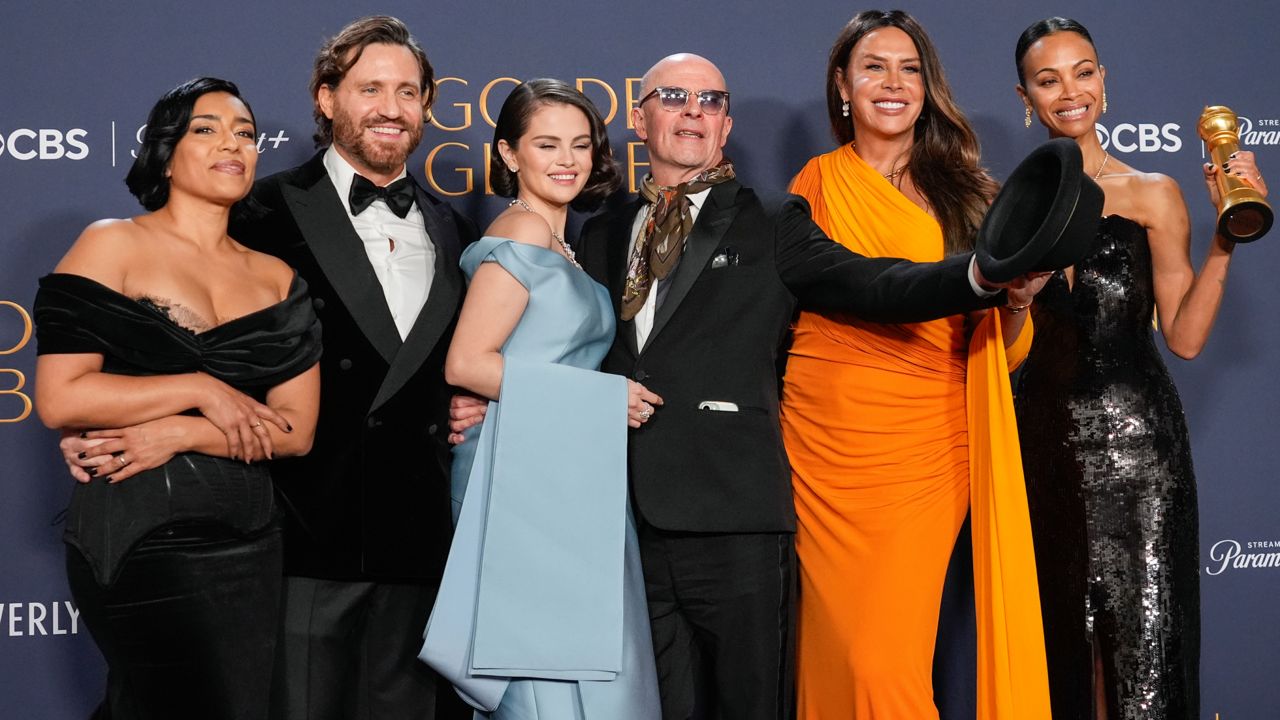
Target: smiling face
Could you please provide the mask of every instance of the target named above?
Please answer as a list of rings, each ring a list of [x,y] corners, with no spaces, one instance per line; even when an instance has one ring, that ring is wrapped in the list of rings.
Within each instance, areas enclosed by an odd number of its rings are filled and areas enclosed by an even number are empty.
[[[498,140],[498,149],[508,167],[516,171],[519,185],[518,197],[534,199],[553,206],[567,205],[582,191],[592,170],[592,156],[591,127],[587,116],[579,108],[560,103],[544,103],[535,109],[529,117],[526,130],[514,147],[505,140]]]
[[[1094,131],[1095,124],[1102,111],[1105,71],[1097,62],[1096,51],[1090,42],[1076,32],[1064,31],[1042,37],[1029,47],[1021,63],[1024,85],[1018,87],[1019,94],[1053,137],[1078,138]]]
[[[226,92],[211,92],[201,96],[194,102],[190,121],[184,134],[175,146],[166,171],[170,181],[170,198],[175,194],[195,195],[229,206],[247,195],[252,185],[258,157],[256,146],[256,131],[250,111],[240,99]]]
[[[703,112],[695,94],[703,90],[727,90],[723,76],[714,64],[696,55],[683,54],[665,58],[647,72],[640,96],[644,97],[656,87],[682,87],[690,92],[689,100],[681,111],[665,111],[655,96],[633,110],[633,123],[638,137],[647,145],[651,174],[660,185],[669,186],[690,180],[703,171],[719,164],[723,156],[722,151],[732,127],[732,118],[725,112],[713,115]]]
[[[407,47],[376,42],[365,47],[359,59],[346,73],[336,87],[322,85],[318,90],[317,101],[322,112],[333,121],[333,146],[359,173],[379,185],[387,184],[400,174],[409,155],[419,144],[423,131],[422,74],[416,58]]]
[[[925,93],[920,54],[910,36],[899,28],[888,26],[866,33],[852,48],[847,66],[836,74],[836,81],[841,97],[850,104],[850,115],[858,138],[870,133],[889,139],[911,134],[923,108]]]

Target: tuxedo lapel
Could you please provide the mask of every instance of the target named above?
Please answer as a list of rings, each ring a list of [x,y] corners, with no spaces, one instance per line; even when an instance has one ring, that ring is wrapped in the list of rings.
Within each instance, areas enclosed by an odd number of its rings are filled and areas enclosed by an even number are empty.
[[[395,395],[416,372],[441,339],[454,317],[462,292],[462,281],[458,269],[458,231],[451,213],[443,212],[418,188],[418,206],[424,218],[426,231],[435,250],[434,272],[429,294],[379,390],[371,409],[375,409]]]
[[[732,180],[713,187],[699,213],[675,271],[667,281],[670,285],[662,302],[658,305],[653,325],[646,342],[647,348],[667,323],[706,266],[715,249],[719,247],[725,233],[738,212],[738,206],[734,201],[739,185]]]
[[[623,335],[628,349],[633,355],[638,354],[638,350],[633,322],[621,320],[621,305],[628,269],[628,262],[630,254],[631,232],[637,214],[645,205],[638,197],[635,201],[625,204],[610,221],[606,243],[606,268],[608,288],[614,305],[615,315],[618,319],[617,331]]]
[[[318,264],[358,326],[386,362],[393,363],[401,346],[401,340],[380,284],[369,261],[362,242],[352,226],[349,216],[327,174],[323,174],[312,186],[306,187],[284,184],[282,188],[283,197],[302,235]]]

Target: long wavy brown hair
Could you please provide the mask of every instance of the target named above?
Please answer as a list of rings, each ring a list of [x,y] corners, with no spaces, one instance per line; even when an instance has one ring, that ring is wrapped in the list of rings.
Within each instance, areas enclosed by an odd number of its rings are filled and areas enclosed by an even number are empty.
[[[837,72],[846,72],[852,49],[863,36],[880,28],[893,27],[907,33],[920,55],[925,101],[914,130],[914,140],[908,160],[908,168],[914,183],[931,206],[943,230],[945,251],[948,255],[972,250],[976,234],[990,202],[998,189],[997,183],[980,164],[980,146],[972,127],[954,100],[933,43],[921,25],[906,12],[871,10],[856,14],[843,29],[830,52],[827,74],[827,105],[833,136],[842,145],[856,140],[852,117],[844,117],[837,79]]]

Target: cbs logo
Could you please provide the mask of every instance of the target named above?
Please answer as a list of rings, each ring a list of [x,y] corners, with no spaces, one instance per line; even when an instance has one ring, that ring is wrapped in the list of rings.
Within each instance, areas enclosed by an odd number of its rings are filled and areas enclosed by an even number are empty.
[[[1109,129],[1100,123],[1095,126],[1098,137],[1104,149],[1114,149],[1124,153],[1139,152],[1178,152],[1182,147],[1182,141],[1176,133],[1181,129],[1177,123],[1167,123],[1160,125],[1149,123],[1120,123]]]
[[[0,130],[0,156],[7,154],[17,160],[29,160],[33,159],[48,160],[64,159],[81,160],[89,155],[89,147],[84,141],[88,131],[76,128],[64,132],[57,129],[35,129],[19,128],[6,133]]]

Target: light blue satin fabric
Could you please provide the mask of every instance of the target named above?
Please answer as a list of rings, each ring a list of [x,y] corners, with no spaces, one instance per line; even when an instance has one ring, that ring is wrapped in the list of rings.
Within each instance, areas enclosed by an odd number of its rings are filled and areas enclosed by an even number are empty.
[[[478,709],[477,717],[498,720],[658,720],[660,707],[635,530],[626,501],[626,380],[596,371],[614,337],[614,315],[607,291],[554,251],[487,236],[464,251],[460,264],[469,279],[483,262],[498,262],[530,291],[529,304],[503,348],[504,372],[499,401],[491,402],[483,426],[455,450],[452,477],[456,532],[435,608],[429,620],[420,657],[453,683],[461,696]]]

